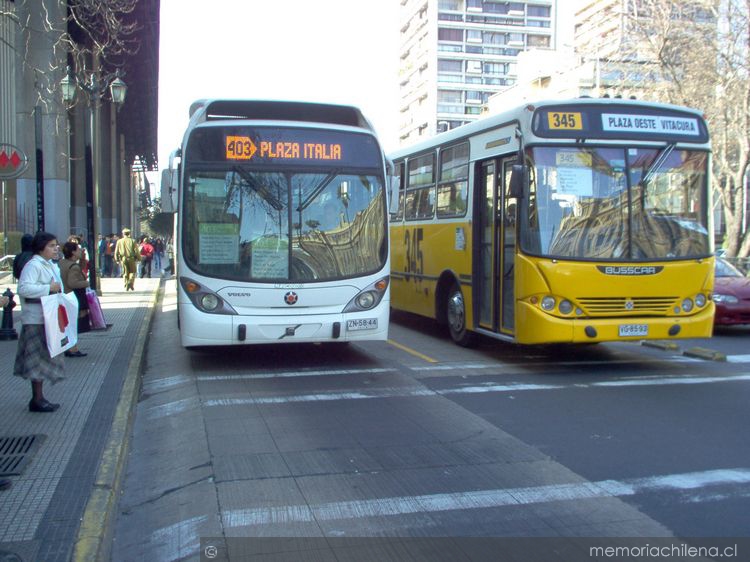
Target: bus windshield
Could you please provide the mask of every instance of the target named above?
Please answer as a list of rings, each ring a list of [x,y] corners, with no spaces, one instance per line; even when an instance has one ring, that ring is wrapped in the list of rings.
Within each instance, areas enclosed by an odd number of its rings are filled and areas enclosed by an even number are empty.
[[[214,163],[204,165],[196,164],[186,170],[187,182],[182,218],[184,259],[191,269],[203,275],[243,281],[308,282],[350,278],[379,270],[384,266],[388,255],[383,185],[381,175],[347,173],[338,168],[313,171],[276,171],[229,163],[219,166]]]
[[[560,258],[622,261],[633,260],[698,258],[709,255],[708,211],[706,202],[708,153],[704,151],[680,150],[669,144],[658,148],[629,147],[537,147],[530,150],[530,193],[525,202],[526,218],[522,227],[522,248],[530,254]]]

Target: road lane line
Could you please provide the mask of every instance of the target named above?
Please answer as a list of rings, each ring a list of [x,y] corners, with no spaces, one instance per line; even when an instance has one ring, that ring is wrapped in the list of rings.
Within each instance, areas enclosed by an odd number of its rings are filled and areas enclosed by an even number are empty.
[[[320,521],[342,520],[464,510],[530,505],[554,502],[565,502],[601,498],[626,497],[644,493],[701,490],[713,486],[750,484],[750,468],[735,468],[677,474],[622,480],[607,480],[595,482],[582,482],[528,487],[431,494],[321,503],[317,505],[292,505],[222,511],[222,519],[226,527],[238,527]]]
[[[429,363],[438,363],[438,360],[435,359],[421,353],[407,346],[390,339],[388,339],[387,342],[397,348],[423,360]]]

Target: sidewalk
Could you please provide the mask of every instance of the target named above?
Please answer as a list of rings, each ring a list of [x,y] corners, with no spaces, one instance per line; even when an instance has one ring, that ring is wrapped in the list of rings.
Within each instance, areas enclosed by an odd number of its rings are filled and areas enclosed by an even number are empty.
[[[9,464],[3,446],[20,441],[11,438],[37,436],[34,440],[40,446],[26,455],[28,462],[19,467],[20,475],[11,475],[12,488],[0,492],[0,559],[31,561],[93,560],[97,558],[118,484],[124,447],[129,436],[130,411],[138,393],[140,368],[161,279],[136,279],[136,292],[124,292],[122,279],[101,279],[102,294],[101,302],[109,329],[82,334],[78,347],[89,355],[82,358],[65,358],[65,380],[55,385],[45,384],[45,394],[50,401],[61,403],[60,409],[53,413],[32,413],[28,411],[31,384],[12,375],[17,340],[0,342],[0,471]],[[21,329],[20,298],[15,296],[14,327],[19,336]],[[0,294],[8,287],[16,293],[10,277],[0,278]]]

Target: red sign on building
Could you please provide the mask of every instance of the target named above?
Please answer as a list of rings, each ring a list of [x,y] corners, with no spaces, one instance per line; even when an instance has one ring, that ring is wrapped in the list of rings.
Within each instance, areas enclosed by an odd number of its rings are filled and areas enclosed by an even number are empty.
[[[28,158],[22,150],[10,144],[0,143],[0,180],[7,180],[16,178],[23,174],[28,165]]]

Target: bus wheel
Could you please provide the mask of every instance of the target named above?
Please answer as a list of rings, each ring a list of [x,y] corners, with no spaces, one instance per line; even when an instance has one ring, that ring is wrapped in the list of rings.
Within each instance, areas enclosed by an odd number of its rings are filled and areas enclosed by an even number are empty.
[[[473,341],[473,334],[466,329],[466,314],[465,301],[458,285],[454,283],[449,292],[446,309],[446,314],[450,335],[454,342],[461,346],[467,347],[471,345]]]

